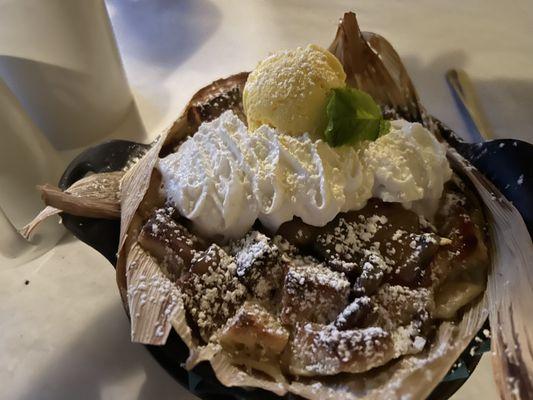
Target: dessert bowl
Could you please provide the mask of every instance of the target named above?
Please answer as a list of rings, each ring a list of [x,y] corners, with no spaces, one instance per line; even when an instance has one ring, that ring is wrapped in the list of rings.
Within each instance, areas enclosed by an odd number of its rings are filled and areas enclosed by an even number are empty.
[[[309,398],[398,398],[406,395],[412,398],[425,398],[431,393],[482,327],[488,315],[487,304],[491,310],[491,322],[501,328],[509,325],[498,308],[505,306],[514,309],[511,334],[502,328],[493,345],[497,357],[506,362],[499,371],[504,376],[512,376],[519,391],[523,388],[515,382],[527,382],[509,367],[517,356],[524,365],[528,363],[521,355],[497,350],[521,340],[514,330],[525,328],[519,303],[513,308],[512,300],[494,286],[491,280],[506,254],[520,255],[515,260],[516,269],[525,275],[525,256],[530,249],[522,236],[526,227],[516,210],[506,202],[483,176],[457,153],[451,150],[447,154],[455,172],[466,184],[463,190],[476,203],[474,192],[482,199],[491,230],[489,290],[493,298],[488,302],[486,292],[468,300],[458,319],[440,322],[429,336],[429,344],[421,337],[422,347],[412,354],[408,352],[398,361],[379,360],[367,368],[357,370],[379,352],[380,342],[374,341],[378,349],[347,369],[328,369],[312,370],[291,366],[290,374],[297,377],[286,382],[285,375],[267,374],[257,368],[243,369],[216,344],[212,344],[202,325],[191,322],[183,303],[192,300],[184,298],[169,278],[173,271],[163,271],[162,264],[148,254],[146,236],[156,237],[158,230],[166,227],[147,223],[153,216],[153,208],[161,205],[159,190],[164,179],[155,167],[158,160],[172,154],[187,136],[195,134],[203,122],[212,120],[230,109],[238,116],[243,115],[242,96],[248,74],[242,73],[215,82],[195,94],[184,113],[168,131],[148,148],[134,143],[113,142],[83,153],[69,168],[62,180],[65,193],[50,187],[43,187],[43,196],[48,206],[35,221],[62,211],[64,222],[78,236],[103,253],[112,263],[118,248],[117,281],[125,308],[132,321],[132,340],[150,345],[150,350],[182,379],[194,377],[181,369],[170,367],[184,362],[186,368],[201,376],[196,391],[209,396],[214,384],[217,394],[226,393],[229,398],[264,398],[266,392],[250,391],[251,387],[267,390],[281,396],[290,393]],[[374,34],[360,32],[353,14],[347,13],[344,18],[330,50],[342,64],[348,85],[362,89],[371,94],[388,116],[421,122],[440,139],[457,140],[448,130],[424,111],[397,54],[384,39]],[[516,220],[516,241],[503,243],[496,241],[503,221]],[[444,398],[456,389],[459,379],[450,384],[441,383],[432,396]],[[155,215],[155,221],[169,217],[161,212]],[[120,217],[120,230],[117,243],[117,222],[111,221]],[[99,173],[76,181],[88,171]],[[215,380],[206,364],[208,360],[216,376]],[[507,389],[509,379],[504,379],[500,386]],[[469,368],[477,361],[476,357],[470,357]],[[479,230],[477,238],[481,244],[485,243]],[[507,273],[509,280],[516,281],[516,275]],[[25,231],[28,235],[35,226],[35,222]],[[188,305],[189,314],[194,314],[196,309]],[[226,335],[226,339],[235,342],[235,336]],[[479,228],[483,225],[483,217],[479,216]],[[229,388],[223,388],[216,384],[217,380]],[[322,321],[325,317],[320,315],[312,317]],[[387,336],[381,336],[380,341],[387,341]],[[110,157],[110,163],[101,157]]]

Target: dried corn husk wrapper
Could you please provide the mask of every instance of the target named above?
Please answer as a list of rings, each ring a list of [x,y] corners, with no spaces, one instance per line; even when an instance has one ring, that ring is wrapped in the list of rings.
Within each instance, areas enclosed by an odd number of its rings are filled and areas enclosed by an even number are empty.
[[[233,366],[225,353],[215,344],[200,346],[186,322],[185,311],[178,288],[163,274],[154,259],[139,246],[137,238],[143,223],[152,210],[164,202],[160,189],[160,176],[155,168],[158,158],[171,152],[185,137],[194,133],[202,121],[213,119],[228,108],[240,113],[240,97],[248,73],[243,73],[215,82],[196,93],[181,116],[168,131],[157,140],[145,156],[120,179],[121,230],[117,269],[117,281],[123,301],[131,317],[132,341],[160,346],[165,343],[171,330],[175,330],[190,350],[186,365],[189,370],[204,360],[210,363],[219,381],[226,386],[254,387],[268,390],[279,395],[291,393],[310,399],[369,399],[398,398],[423,399],[432,392],[479,330],[489,314],[493,332],[492,346],[495,375],[502,398],[509,399],[529,398],[533,392],[533,325],[527,309],[533,286],[533,269],[527,267],[533,256],[531,240],[520,214],[488,181],[453,149],[449,153],[449,158],[455,170],[474,186],[485,205],[486,217],[490,225],[491,257],[487,291],[484,296],[465,310],[460,321],[441,323],[432,342],[422,353],[403,357],[379,369],[363,374],[347,374],[318,378],[303,378],[296,381],[281,379],[275,382]],[[384,107],[411,121],[421,121],[440,138],[444,128],[425,112],[400,58],[389,43],[377,34],[360,32],[354,13],[347,13],[341,22],[335,40],[329,48],[341,61],[347,74],[347,84],[366,90]],[[57,212],[49,208],[47,213]]]
[[[119,171],[89,175],[72,184],[64,193],[58,188],[48,184],[39,187],[40,192],[47,207],[40,212],[31,222],[22,228],[20,232],[24,238],[29,239],[36,228],[46,219],[64,212],[74,215],[95,218],[115,219],[120,217],[120,182],[125,172]]]

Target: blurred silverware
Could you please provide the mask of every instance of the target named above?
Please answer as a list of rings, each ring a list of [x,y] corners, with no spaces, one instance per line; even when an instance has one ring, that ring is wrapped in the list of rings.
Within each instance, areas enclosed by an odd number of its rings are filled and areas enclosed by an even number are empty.
[[[446,79],[458,104],[463,112],[468,117],[483,140],[489,140],[494,139],[494,135],[479,104],[478,98],[473,85],[468,75],[464,70],[456,69],[449,69],[446,74]]]

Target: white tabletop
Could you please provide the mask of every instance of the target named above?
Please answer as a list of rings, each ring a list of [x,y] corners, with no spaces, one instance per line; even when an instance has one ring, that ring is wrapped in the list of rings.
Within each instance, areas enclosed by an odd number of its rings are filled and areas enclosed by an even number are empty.
[[[494,131],[498,137],[516,137],[533,142],[533,133],[527,121],[533,105],[533,7],[526,0],[505,2],[484,0],[455,2],[415,1],[388,2],[384,1],[231,1],[217,2],[205,0],[108,0],[108,6],[127,74],[138,108],[112,136],[148,141],[175,118],[193,92],[216,78],[251,68],[270,51],[313,42],[327,47],[335,34],[337,20],[345,10],[356,10],[362,29],[378,32],[390,40],[404,60],[426,107],[458,132],[466,135],[465,129],[442,75],[450,67],[464,68],[470,73]],[[128,322],[123,312],[115,283],[114,271],[104,258],[68,234],[52,251],[26,265],[0,269],[0,355],[0,398],[5,399],[155,399],[194,399],[156,363],[142,346],[130,343]],[[489,400],[497,398],[488,357],[484,356],[473,376],[453,398],[458,399],[483,398]]]

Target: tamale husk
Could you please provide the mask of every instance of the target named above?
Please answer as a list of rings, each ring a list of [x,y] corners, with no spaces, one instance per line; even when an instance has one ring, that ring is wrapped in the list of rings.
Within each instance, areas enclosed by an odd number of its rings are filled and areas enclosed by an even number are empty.
[[[132,248],[137,243],[137,239],[143,220],[140,210],[141,203],[145,197],[150,185],[155,192],[158,188],[154,188],[154,169],[158,160],[160,150],[168,134],[164,132],[153,144],[149,151],[130,169],[126,172],[122,180],[121,191],[121,219],[119,245],[117,253],[116,277],[121,298],[127,312],[131,309],[141,309],[135,303],[141,299],[133,295],[128,297],[128,282],[133,288],[142,283],[137,279],[142,277],[135,274],[130,274],[129,270],[138,265],[150,264],[150,256],[144,252],[131,252]],[[161,320],[160,325],[164,326],[165,335],[161,337],[152,332],[151,339],[143,339],[143,343],[151,344],[164,343],[168,335],[168,324]],[[133,319],[152,318],[144,313],[134,313]],[[143,332],[138,329],[136,335],[145,338],[151,335],[147,332]],[[157,279],[157,272],[152,268],[152,275],[147,276],[148,279]],[[132,325],[146,326],[141,321],[137,322],[132,320]],[[166,301],[161,294],[161,303]]]
[[[45,184],[37,187],[41,194],[42,199],[45,204],[59,209],[71,215],[82,217],[105,219],[120,219],[120,204],[117,200],[93,199],[89,197],[83,197],[81,202],[80,198],[49,184]]]
[[[393,108],[409,121],[420,121],[425,120],[426,116],[415,89],[399,56],[390,44],[379,35],[371,32],[362,32],[359,28],[354,12],[347,12],[340,22],[336,35],[329,49],[342,63],[347,76],[347,84],[360,89],[370,94],[380,105]]]
[[[97,218],[120,218],[120,182],[124,174],[122,171],[116,171],[90,175],[81,179],[73,184],[63,193],[59,193],[59,189],[46,185],[41,188],[46,206],[34,219],[20,230],[23,237],[29,240],[33,232],[42,222],[51,217],[65,211],[69,212],[75,215]],[[65,201],[68,201],[71,206],[68,210],[65,209]]]
[[[178,309],[179,292],[176,286],[165,277],[156,261],[147,254],[138,244],[134,244],[128,254],[128,258],[127,267],[128,304],[131,315],[131,338],[133,342],[161,345],[165,343],[171,328],[171,321],[174,317]]]
[[[492,269],[489,273],[487,292],[492,335],[491,342],[493,371],[501,399],[530,399],[533,395],[533,319],[531,315],[531,304],[533,284],[533,270],[530,265],[533,258],[533,245],[526,226],[519,212],[479,171],[474,168],[456,152],[452,150],[449,153],[451,161],[464,172],[475,186],[484,203],[489,224],[492,253]]]

